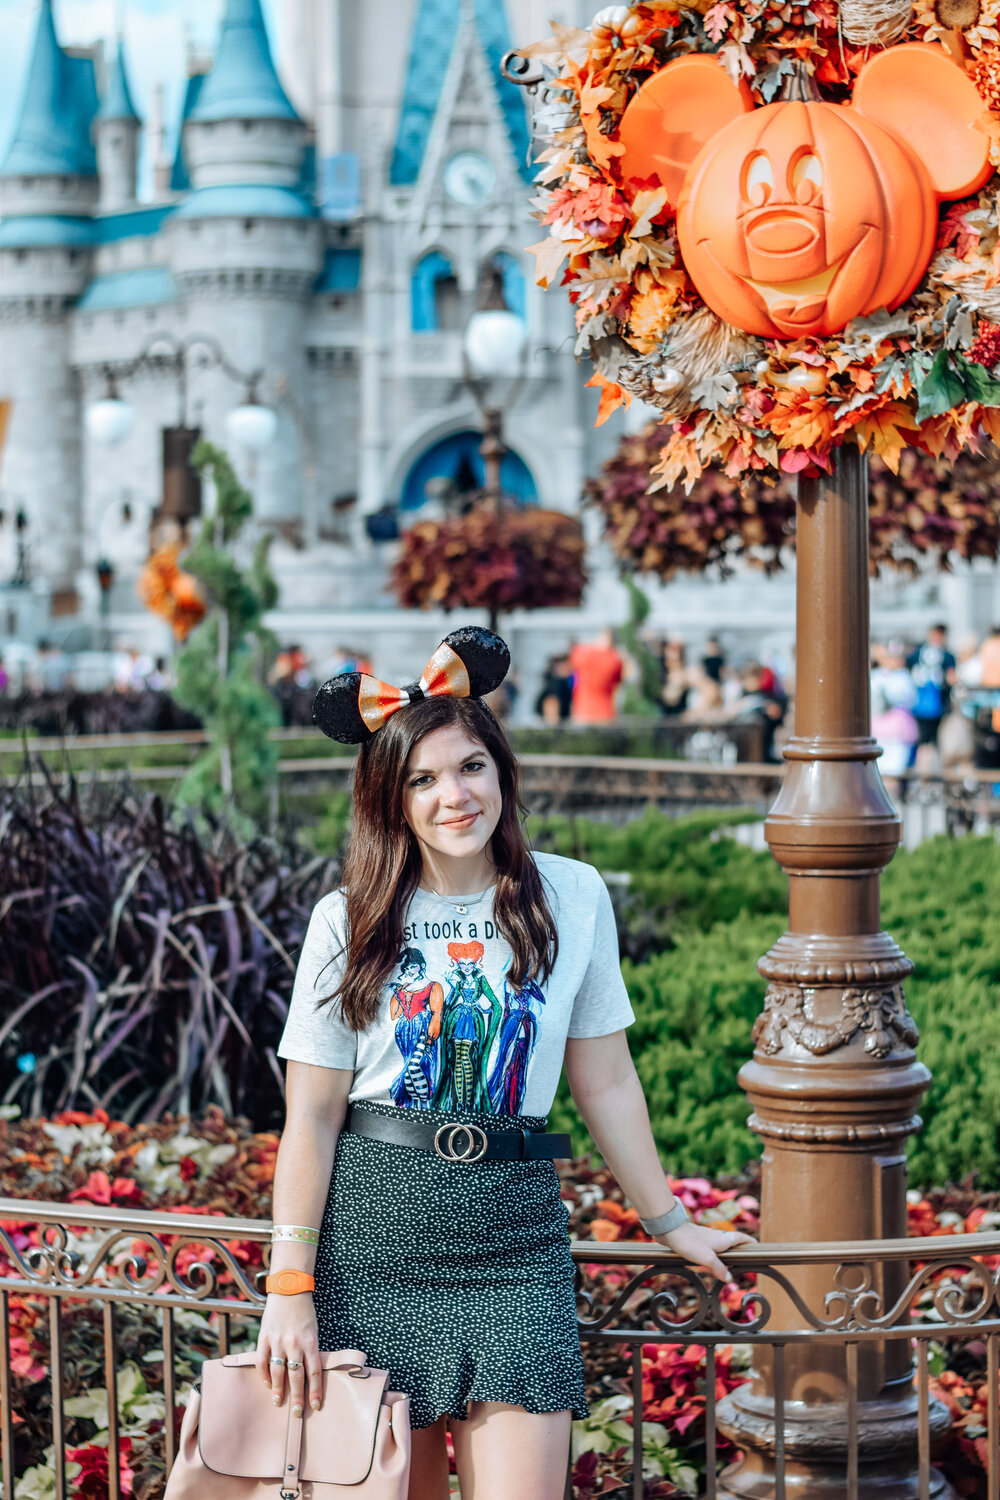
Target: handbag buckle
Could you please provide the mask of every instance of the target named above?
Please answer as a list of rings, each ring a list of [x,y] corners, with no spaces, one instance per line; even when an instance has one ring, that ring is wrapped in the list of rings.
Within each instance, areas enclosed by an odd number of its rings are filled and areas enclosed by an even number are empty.
[[[434,1149],[437,1155],[443,1159],[454,1162],[475,1162],[484,1158],[488,1148],[488,1138],[486,1132],[479,1125],[464,1123],[446,1123],[437,1129],[434,1139]]]
[[[288,1490],[282,1487],[279,1492],[280,1500],[299,1500],[300,1494],[300,1490],[298,1486],[293,1490]]]

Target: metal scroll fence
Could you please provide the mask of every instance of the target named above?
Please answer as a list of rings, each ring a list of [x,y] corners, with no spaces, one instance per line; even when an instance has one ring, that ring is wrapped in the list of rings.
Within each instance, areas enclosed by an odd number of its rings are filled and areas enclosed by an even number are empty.
[[[911,1420],[894,1442],[898,1460],[912,1474],[906,1493],[928,1498],[940,1488],[933,1461],[946,1415],[931,1395],[931,1357],[954,1341],[986,1353],[984,1500],[1000,1500],[1000,1268],[1000,1233],[900,1240],[744,1247],[728,1257],[742,1295],[733,1299],[656,1245],[575,1241],[580,1337],[585,1353],[615,1348],[630,1360],[632,1467],[630,1495],[642,1500],[644,1431],[641,1351],[652,1346],[699,1346],[706,1360],[703,1497],[713,1500],[718,1490],[716,1362],[721,1350],[741,1346],[770,1373],[767,1449],[772,1478],[769,1494],[784,1500],[789,1469],[815,1439],[802,1424],[804,1391],[817,1388],[810,1361],[840,1385],[845,1398],[835,1416],[846,1500],[858,1500],[864,1409],[858,1370],[879,1368],[877,1351],[902,1344]],[[141,1308],[161,1352],[165,1460],[173,1462],[182,1381],[177,1367],[177,1330],[193,1311],[207,1316],[216,1354],[228,1353],[238,1329],[252,1328],[264,1301],[238,1247],[259,1244],[266,1262],[269,1222],[0,1198],[0,1253],[8,1264],[0,1282],[0,1444],[2,1448],[2,1500],[14,1500],[16,1412],[12,1405],[12,1308],[20,1298],[39,1305],[48,1331],[48,1381],[56,1498],[67,1494],[65,1389],[69,1357],[64,1330],[71,1308],[85,1302],[100,1319],[104,1385],[108,1393],[108,1500],[122,1496],[119,1450],[120,1325],[134,1308]],[[17,1226],[38,1228],[40,1244],[18,1248]],[[801,1292],[804,1278],[813,1290],[808,1298]],[[785,1308],[780,1325],[772,1304]]]

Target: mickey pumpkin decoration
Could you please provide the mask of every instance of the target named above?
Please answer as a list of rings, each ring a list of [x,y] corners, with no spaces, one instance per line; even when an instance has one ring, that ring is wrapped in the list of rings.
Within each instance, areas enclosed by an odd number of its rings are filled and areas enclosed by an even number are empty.
[[[970,78],[940,47],[914,42],[874,55],[859,72],[850,106],[814,100],[788,100],[755,108],[747,84],[734,85],[715,59],[700,53],[673,60],[644,84],[624,112],[619,129],[622,180],[658,179],[676,208],[678,239],[686,270],[705,303],[727,323],[763,338],[826,337],[843,329],[852,318],[898,307],[911,295],[927,269],[934,248],[940,201],[962,197],[980,188],[991,175],[984,106]]]

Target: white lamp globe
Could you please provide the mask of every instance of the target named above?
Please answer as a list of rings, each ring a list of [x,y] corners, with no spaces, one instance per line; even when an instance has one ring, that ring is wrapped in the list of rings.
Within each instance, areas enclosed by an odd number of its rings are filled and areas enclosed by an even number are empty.
[[[134,413],[130,405],[121,399],[110,397],[95,402],[87,407],[84,415],[85,425],[89,436],[94,443],[104,447],[112,447],[121,443],[131,431]]]
[[[486,379],[512,377],[520,373],[522,359],[527,337],[527,330],[523,321],[517,314],[508,309],[482,309],[473,315],[466,328],[464,343],[466,356],[474,374]]]
[[[256,454],[268,447],[275,437],[277,426],[277,417],[271,408],[255,403],[249,402],[233,409],[227,417],[225,423],[227,435],[231,443],[250,453]]]

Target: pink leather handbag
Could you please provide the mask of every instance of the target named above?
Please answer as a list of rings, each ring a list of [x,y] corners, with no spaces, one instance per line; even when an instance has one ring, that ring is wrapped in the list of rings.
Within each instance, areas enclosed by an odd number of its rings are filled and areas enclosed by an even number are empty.
[[[203,1363],[200,1389],[193,1392],[183,1418],[179,1450],[168,1479],[164,1500],[325,1500],[406,1500],[410,1465],[409,1397],[388,1390],[388,1372],[367,1366],[366,1355],[357,1349],[322,1353],[324,1400],[316,1412],[306,1402],[303,1417],[293,1418],[287,1392],[282,1406],[275,1406],[267,1387],[256,1370],[252,1351]]]

